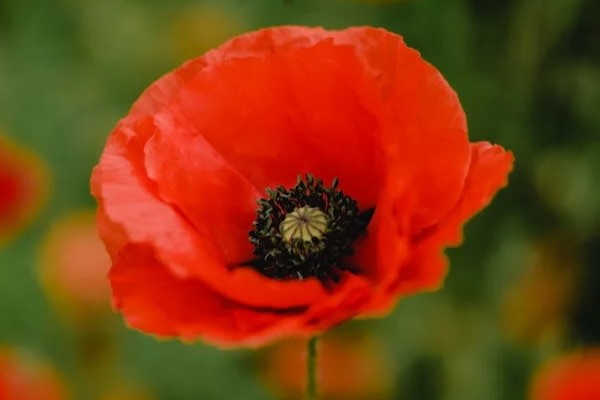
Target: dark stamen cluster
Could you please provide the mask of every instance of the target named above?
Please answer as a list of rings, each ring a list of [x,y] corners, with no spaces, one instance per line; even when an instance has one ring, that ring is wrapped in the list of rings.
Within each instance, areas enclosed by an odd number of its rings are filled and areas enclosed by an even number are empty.
[[[266,189],[267,197],[258,201],[257,219],[254,223],[254,229],[248,233],[250,241],[255,247],[254,253],[258,258],[253,262],[253,266],[264,275],[277,279],[301,279],[316,277],[326,284],[331,281],[338,282],[340,271],[354,269],[343,260],[353,254],[352,244],[364,233],[372,216],[373,210],[360,214],[356,201],[337,188],[338,182],[336,177],[329,188],[325,187],[322,181],[307,173],[305,179],[299,176],[296,184],[291,190],[281,186],[274,189]],[[290,227],[295,229],[296,235],[289,235]],[[306,224],[298,227],[292,224]],[[285,238],[281,231],[286,232]]]

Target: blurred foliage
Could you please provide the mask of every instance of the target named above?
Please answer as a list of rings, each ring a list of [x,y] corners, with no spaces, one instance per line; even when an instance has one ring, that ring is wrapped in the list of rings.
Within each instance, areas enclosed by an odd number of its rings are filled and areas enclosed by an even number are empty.
[[[385,348],[395,380],[388,399],[451,400],[511,400],[525,398],[532,372],[544,359],[576,346],[600,343],[599,293],[600,161],[600,67],[599,2],[592,0],[409,0],[395,1],[321,0],[211,0],[0,0],[0,125],[10,137],[38,153],[50,167],[53,184],[49,203],[36,224],[0,253],[0,345],[27,349],[47,359],[64,375],[74,399],[89,399],[105,390],[98,373],[111,375],[110,384],[139,387],[155,399],[266,399],[274,396],[257,376],[255,354],[251,351],[223,351],[203,346],[160,341],[126,329],[119,317],[111,318],[91,339],[65,322],[47,300],[35,271],[41,241],[54,222],[75,210],[94,207],[88,188],[89,171],[97,161],[106,135],[138,95],[152,81],[194,55],[198,55],[238,33],[269,25],[301,24],[340,28],[352,25],[378,25],[401,34],[441,71],[459,94],[469,119],[471,139],[497,142],[514,151],[517,162],[509,188],[500,193],[494,204],[467,226],[464,246],[448,252],[453,265],[444,288],[435,294],[424,294],[403,300],[389,318],[371,321],[356,321],[341,329],[369,330]],[[531,303],[545,305],[540,293],[550,296],[563,328],[548,340],[518,341],[502,322],[506,297],[515,286],[520,293],[511,303],[517,311]],[[573,268],[573,274],[559,270],[574,286],[568,290],[568,305],[554,304],[565,295],[548,293],[553,286],[538,290],[518,282],[549,274],[542,282],[553,282],[559,264]],[[82,356],[92,339],[111,346],[107,368],[89,373],[84,364],[96,361]],[[556,237],[568,237],[570,259],[566,262],[558,256],[545,264],[535,260],[536,248],[551,246]]]

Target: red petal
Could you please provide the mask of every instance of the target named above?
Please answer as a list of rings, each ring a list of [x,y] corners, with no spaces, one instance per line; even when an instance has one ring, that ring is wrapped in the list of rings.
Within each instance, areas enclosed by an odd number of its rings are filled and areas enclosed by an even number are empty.
[[[256,200],[261,196],[256,190],[241,174],[231,167],[194,128],[171,107],[164,110],[155,116],[156,131],[146,145],[146,169],[149,177],[156,182],[161,198],[174,205],[186,215],[197,229],[211,234],[215,242],[221,249],[228,265],[239,265],[253,259],[252,246],[248,239],[248,234],[256,217]]]
[[[98,233],[104,244],[112,260],[115,259],[119,251],[127,244],[128,240],[127,234],[120,225],[113,223],[108,217],[101,204],[99,204],[96,216],[96,225]]]
[[[411,210],[411,228],[413,232],[434,224],[455,204],[460,195],[469,163],[469,149],[465,116],[456,94],[437,70],[421,58],[418,52],[407,47],[401,37],[381,29],[367,28],[354,28],[334,34],[337,43],[350,43],[355,45],[368,70],[379,87],[386,111],[382,142],[387,156],[389,182],[405,181],[412,197],[414,206]]]
[[[152,254],[150,248],[139,246],[127,246],[119,255],[111,269],[110,276],[115,307],[123,312],[125,319],[131,327],[161,336],[177,336],[188,340],[201,338],[225,345],[229,342],[252,344],[254,342],[262,342],[267,337],[275,335],[289,323],[285,316],[272,312],[256,312],[226,299],[196,280],[179,279],[169,273]]]
[[[206,265],[220,258],[209,240],[202,240],[169,205],[158,200],[133,163],[127,160],[127,148],[122,144],[128,137],[137,137],[130,129],[121,126],[116,129],[109,139],[99,164],[94,170],[92,177],[92,191],[100,203],[108,220],[120,226],[131,242],[145,242],[150,240],[158,247],[164,250],[170,261],[170,266],[180,275],[190,274],[189,266],[196,264]],[[107,237],[107,242],[113,242],[113,238]]]
[[[368,236],[363,240],[356,243],[355,248],[356,253],[352,260],[352,264],[356,265],[373,281],[382,286],[386,286],[397,277],[399,268],[410,255],[411,233],[409,229],[411,202],[410,192],[403,180],[390,180],[385,184],[372,220],[368,228]]]
[[[336,46],[330,41],[322,41],[312,47],[297,49],[274,49],[270,56],[238,59],[202,71],[182,92],[178,102],[182,111],[196,128],[219,153],[259,189],[281,185],[292,186],[298,174],[311,173],[327,182],[337,175],[344,191],[356,199],[365,209],[374,206],[378,190],[379,175],[377,170],[376,135],[379,130],[377,100],[364,79],[363,68],[350,46]]]
[[[120,310],[131,327],[161,336],[178,336],[185,340],[189,340],[201,338],[222,345],[258,345],[276,338],[301,334],[312,334],[356,315],[360,305],[364,304],[370,291],[369,283],[356,280],[347,280],[341,284],[345,289],[335,295],[308,310],[298,308],[279,311],[265,308],[250,308],[225,298],[195,279],[180,279],[171,274],[156,258],[148,246],[129,245],[120,252],[111,269],[110,276],[115,307]]]
[[[462,241],[462,224],[488,205],[498,190],[506,186],[508,182],[507,178],[513,167],[514,158],[511,152],[507,152],[500,145],[493,145],[487,142],[479,142],[470,144],[471,154],[471,163],[463,192],[459,202],[443,219],[438,226],[439,240],[450,246],[458,246]]]
[[[301,334],[313,334],[356,315],[361,304],[365,302],[369,290],[366,282],[360,283],[354,279],[341,284],[347,287],[345,296],[333,296],[309,310],[298,308],[278,311],[264,308],[254,309],[226,299],[198,281],[191,279],[180,279],[171,274],[153,255],[151,250],[146,246],[135,246],[129,245],[120,252],[110,272],[110,278],[113,291],[113,299],[115,307],[120,310],[131,327],[161,336],[176,336],[186,340],[202,338],[213,343],[224,345],[258,345],[276,338]]]
[[[398,273],[390,287],[391,293],[384,288],[379,297],[374,299],[372,307],[376,309],[385,309],[391,304],[398,294],[406,295],[419,290],[433,290],[438,288],[442,282],[447,270],[447,259],[443,252],[444,247],[459,245],[462,240],[462,227],[465,222],[489,203],[498,190],[507,185],[507,177],[512,168],[513,158],[511,153],[505,151],[502,147],[485,142],[471,143],[471,163],[462,196],[456,206],[444,217],[440,223],[415,243],[409,260],[405,265],[395,267]],[[391,247],[397,245],[391,241],[387,245]]]

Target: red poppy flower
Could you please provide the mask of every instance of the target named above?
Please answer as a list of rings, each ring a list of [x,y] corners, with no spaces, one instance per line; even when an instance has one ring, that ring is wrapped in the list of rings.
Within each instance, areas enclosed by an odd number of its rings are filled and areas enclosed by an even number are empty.
[[[556,361],[550,363],[539,371],[534,380],[532,386],[530,396],[530,400],[587,400],[600,399],[600,349],[589,349],[582,352],[564,357]]]
[[[53,370],[47,366],[37,363],[31,361],[30,357],[20,357],[13,351],[2,349],[0,352],[0,399],[5,400],[59,400],[66,399],[66,393],[60,380]]]
[[[37,156],[0,134],[0,245],[11,238],[34,217],[46,196],[47,188],[47,176],[45,168]]]
[[[350,318],[387,311],[399,296],[439,287],[447,269],[442,247],[460,244],[462,224],[489,202],[497,190],[505,185],[513,155],[488,142],[468,143],[466,120],[457,97],[438,71],[395,35],[380,29],[356,28],[338,31],[299,27],[279,27],[242,35],[169,73],[148,88],[109,137],[101,159],[92,176],[92,192],[99,202],[98,227],[114,262],[110,274],[114,303],[132,327],[159,335],[190,339],[201,338],[218,344],[258,344],[277,337],[321,331]]]

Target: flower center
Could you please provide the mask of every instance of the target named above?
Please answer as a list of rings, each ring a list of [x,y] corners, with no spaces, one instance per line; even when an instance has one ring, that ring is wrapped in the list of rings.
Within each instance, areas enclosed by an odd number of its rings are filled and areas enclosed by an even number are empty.
[[[302,279],[315,277],[325,284],[338,281],[342,271],[356,272],[346,259],[353,254],[353,243],[364,234],[373,214],[373,209],[361,213],[355,200],[344,194],[337,186],[338,182],[335,178],[329,188],[324,186],[322,181],[307,174],[305,179],[299,177],[295,186],[288,189],[281,186],[274,189],[267,189],[267,197],[258,201],[257,219],[254,223],[254,229],[248,233],[250,241],[255,247],[254,254],[258,257],[253,262],[253,267],[264,275],[276,279]]]
[[[298,240],[310,243],[313,239],[320,240],[328,229],[329,220],[326,214],[318,208],[315,207],[303,206],[286,215],[284,220],[280,224],[279,229],[284,242],[289,243]]]

